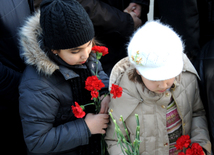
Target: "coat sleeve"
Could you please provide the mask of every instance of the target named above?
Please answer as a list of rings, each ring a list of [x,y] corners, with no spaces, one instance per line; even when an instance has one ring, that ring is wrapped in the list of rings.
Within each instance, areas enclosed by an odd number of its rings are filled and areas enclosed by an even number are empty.
[[[108,90],[109,86],[109,78],[107,74],[105,73],[103,69],[100,61],[98,61],[98,75],[104,84],[106,86],[102,89]]]
[[[128,37],[133,33],[134,29],[134,23],[132,18],[128,13],[124,13],[124,12],[112,6],[111,6],[104,2],[97,0],[78,0],[80,3],[85,9],[93,23],[95,30],[95,32],[100,34],[105,33],[118,33],[122,36],[124,37]]]
[[[124,137],[127,139],[127,136],[123,125],[120,119],[121,114],[123,117],[123,119],[127,127],[127,128],[131,128],[129,126],[133,124],[127,124],[126,121],[127,119],[132,113],[137,106],[139,102],[139,100],[128,93],[128,90],[123,89],[123,94],[120,98],[112,99],[112,94],[111,97],[111,101],[109,105],[109,112],[110,110],[112,114],[114,119],[115,119]],[[112,118],[110,118],[110,123],[108,126],[106,133],[105,139],[108,146],[108,148],[107,148],[110,155],[123,155],[123,153],[119,144],[117,144],[118,140],[116,135],[115,132],[115,126],[113,122]]]
[[[105,140],[108,146],[108,148],[107,148],[110,155],[123,155],[120,145],[121,144],[117,144],[118,140],[116,135],[115,132],[115,126],[111,117],[110,118],[110,122],[108,126],[105,138]],[[117,112],[118,107],[117,109],[117,103],[118,103],[122,102],[123,98],[123,97],[120,98],[112,99],[110,103],[110,105],[109,110],[112,111],[113,118],[115,119],[117,123],[120,128],[120,129],[124,136],[126,135],[126,133],[122,124],[121,122],[120,124],[119,117],[120,119],[120,114],[121,113]]]
[[[20,102],[20,113],[23,129],[24,139],[28,148],[30,152],[37,153],[44,153],[59,152],[69,150],[78,146],[88,144],[88,140],[91,134],[84,120],[85,119],[79,119],[60,125],[56,127],[53,126],[58,109],[60,104],[56,96],[57,92],[54,92],[54,89],[50,89],[50,86],[43,82],[41,86],[41,80],[39,85],[35,85],[40,81],[33,80],[29,80],[28,82],[22,83],[19,88],[20,96],[19,100]]]
[[[194,143],[194,142],[199,143],[199,145],[203,147],[207,152],[207,154],[210,154],[211,152],[211,145],[210,141],[208,128],[207,125],[207,120],[205,115],[205,111],[201,100],[200,98],[199,91],[198,82],[196,76],[195,77],[195,99],[192,106],[193,111],[192,118],[191,135],[191,142]]]
[[[9,103],[12,103],[14,101],[18,101],[18,86],[20,82],[21,74],[20,72],[15,71],[12,69],[5,66],[0,62],[0,92],[1,100],[6,101]],[[12,96],[14,97],[11,97]]]

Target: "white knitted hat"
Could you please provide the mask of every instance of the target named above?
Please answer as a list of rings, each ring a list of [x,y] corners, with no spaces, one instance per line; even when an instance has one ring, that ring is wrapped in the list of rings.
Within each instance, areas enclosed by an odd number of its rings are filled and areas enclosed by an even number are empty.
[[[131,63],[135,65],[136,69],[139,71],[142,76],[149,80],[154,81],[160,81],[169,79],[177,76],[182,72],[183,64],[182,54],[184,49],[183,43],[181,39],[173,30],[173,29],[166,25],[164,25],[158,21],[152,21],[146,23],[140,28],[135,32],[128,45],[128,55]]]

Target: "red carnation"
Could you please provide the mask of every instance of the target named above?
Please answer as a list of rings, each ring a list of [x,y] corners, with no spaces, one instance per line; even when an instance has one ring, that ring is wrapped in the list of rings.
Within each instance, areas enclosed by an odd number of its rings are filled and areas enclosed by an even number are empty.
[[[91,101],[93,98],[97,98],[99,95],[98,91],[91,91],[91,97],[92,95]]]
[[[189,148],[186,150],[186,155],[195,155],[192,150],[193,149]]]
[[[83,118],[85,116],[85,112],[83,110],[84,107],[80,106],[77,102],[75,102],[75,106],[72,105],[71,107],[75,117],[78,118]]]
[[[178,155],[185,155],[185,153],[183,152],[179,152]]]
[[[177,139],[175,147],[178,149],[176,150],[182,150],[184,146],[186,149],[190,144],[191,143],[190,136],[188,135],[183,135]]]
[[[197,143],[193,143],[191,147],[191,149],[194,155],[204,155],[203,148]]]
[[[91,50],[98,52],[98,53],[102,53],[102,56],[106,56],[104,55],[108,54],[108,48],[107,48],[104,46],[95,46],[91,48],[93,49]]]
[[[103,82],[96,77],[98,76],[90,76],[86,79],[85,84],[85,89],[89,90],[87,91],[101,90],[101,87],[102,89],[105,85],[102,83]]]
[[[122,88],[117,85],[113,84],[112,85],[110,93],[114,95],[113,96],[112,98],[114,98],[118,97],[118,98],[122,96]]]

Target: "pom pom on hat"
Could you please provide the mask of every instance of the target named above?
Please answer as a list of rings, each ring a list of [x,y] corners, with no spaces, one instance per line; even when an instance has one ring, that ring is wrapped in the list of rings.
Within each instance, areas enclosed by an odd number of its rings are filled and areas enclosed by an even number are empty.
[[[92,22],[84,8],[75,0],[43,0],[40,6],[41,13],[40,20],[40,24],[43,31],[44,41],[45,46],[46,46],[51,49],[57,50],[58,49],[68,49],[80,46],[86,43],[91,40],[94,36],[94,30]]]
[[[128,45],[128,54],[130,62],[135,66],[142,76],[149,80],[154,81],[160,81],[170,79],[177,76],[182,72],[183,66],[183,54],[184,46],[182,41],[180,37],[173,30],[173,29],[168,26],[163,24],[158,21],[151,21],[146,23],[135,32]]]

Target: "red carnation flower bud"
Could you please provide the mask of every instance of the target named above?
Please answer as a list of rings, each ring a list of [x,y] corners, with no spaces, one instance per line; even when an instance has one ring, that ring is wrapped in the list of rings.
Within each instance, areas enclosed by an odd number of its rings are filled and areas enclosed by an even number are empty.
[[[122,96],[122,87],[120,87],[117,85],[112,84],[111,90],[110,93],[114,95],[113,96],[112,98],[114,98],[118,97],[118,98]]]
[[[83,105],[83,107],[81,106],[76,102],[75,101],[75,106],[72,105],[71,108],[73,112],[75,117],[78,118],[83,118],[85,116],[85,112],[83,111],[84,107]]]
[[[191,149],[194,155],[204,155],[203,148],[197,143],[193,143],[191,147]]]
[[[91,101],[93,98],[97,98],[99,95],[98,91],[91,91],[91,97],[92,95]]]
[[[102,83],[103,82],[96,77],[98,76],[90,76],[86,79],[85,84],[85,89],[89,90],[87,91],[101,90],[101,87],[102,89],[105,85]]]
[[[91,50],[98,52],[98,53],[102,53],[102,56],[106,56],[104,55],[108,54],[108,48],[107,48],[104,46],[95,46],[91,48],[93,49]]]
[[[191,141],[189,135],[183,135],[177,139],[175,147],[178,149],[176,150],[182,150],[184,146],[186,148],[190,145]]]

